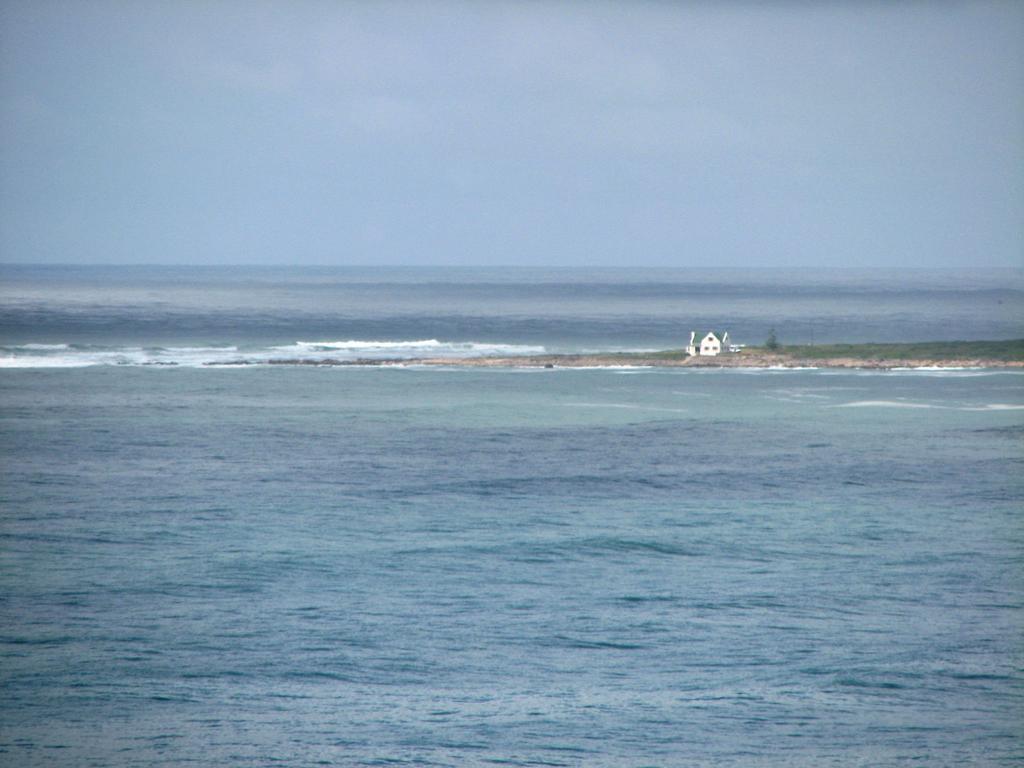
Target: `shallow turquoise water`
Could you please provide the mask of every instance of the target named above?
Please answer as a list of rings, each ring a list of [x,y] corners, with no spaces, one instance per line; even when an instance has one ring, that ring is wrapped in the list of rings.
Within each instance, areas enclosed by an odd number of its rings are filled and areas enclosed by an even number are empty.
[[[1024,375],[1007,372],[558,371],[280,368],[208,369],[99,366],[64,370],[7,370],[0,379],[3,476],[0,563],[0,762],[11,765],[371,765],[791,765],[1016,764],[1024,754],[1024,530],[1020,521],[1024,482]]]

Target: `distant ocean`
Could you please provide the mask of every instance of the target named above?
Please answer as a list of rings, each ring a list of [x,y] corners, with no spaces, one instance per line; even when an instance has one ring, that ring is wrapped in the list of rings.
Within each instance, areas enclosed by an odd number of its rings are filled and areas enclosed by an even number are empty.
[[[687,270],[436,268],[39,267],[0,265],[0,366],[174,363],[191,366],[240,359],[259,361],[274,357],[394,357],[679,348],[687,344],[689,331],[726,330],[737,343],[762,344],[774,328],[781,343],[877,342],[1023,338],[1024,334],[1024,270],[901,271],[897,270]]]
[[[727,330],[738,343],[760,344],[773,328],[782,343],[1024,338],[1024,282],[1020,271],[980,272],[26,267],[2,266],[0,290],[0,764],[14,766],[370,766],[799,766],[1020,765],[1024,752],[1024,371],[983,369],[882,371],[706,369],[515,370],[217,365],[282,357],[400,357],[679,348],[692,330]]]

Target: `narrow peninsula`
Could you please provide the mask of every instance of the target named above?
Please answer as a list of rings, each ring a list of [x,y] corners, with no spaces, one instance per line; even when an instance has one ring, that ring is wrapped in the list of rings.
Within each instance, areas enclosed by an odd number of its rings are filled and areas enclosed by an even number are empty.
[[[603,368],[628,367],[777,368],[897,369],[906,368],[1024,368],[1024,339],[991,341],[953,341],[910,343],[877,343],[747,347],[711,356],[695,354],[685,348],[650,352],[604,352],[580,354],[550,354],[515,356],[438,357],[374,359],[306,358],[272,359],[263,364],[280,365],[352,366],[430,366],[504,368]]]

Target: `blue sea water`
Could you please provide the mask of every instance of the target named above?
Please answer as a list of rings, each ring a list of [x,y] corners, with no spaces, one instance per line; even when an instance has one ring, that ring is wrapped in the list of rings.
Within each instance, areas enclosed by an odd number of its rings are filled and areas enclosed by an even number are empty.
[[[693,330],[727,330],[736,343],[761,344],[774,328],[781,343],[865,342],[1024,338],[1024,270],[884,270],[544,269],[133,267],[50,267],[0,265],[0,365],[174,362],[190,365],[240,358],[255,360],[320,352],[323,343],[334,356],[411,356],[422,352],[459,354],[533,352],[542,347],[553,352],[682,348]],[[395,348],[399,341],[418,345]],[[383,349],[367,342],[385,342]]]
[[[730,326],[731,335],[757,344],[770,326],[794,340],[913,339],[1022,337],[1021,286],[1010,276],[890,278],[853,273],[717,278],[695,284],[632,273],[339,270],[53,270],[5,267],[0,295],[5,368],[0,373],[0,764],[15,766],[519,765],[622,766],[1016,765],[1024,758],[1024,373],[1002,370],[890,371],[650,369],[546,370],[202,365],[314,349],[318,355],[385,356],[423,349],[461,352],[670,347],[679,327]]]

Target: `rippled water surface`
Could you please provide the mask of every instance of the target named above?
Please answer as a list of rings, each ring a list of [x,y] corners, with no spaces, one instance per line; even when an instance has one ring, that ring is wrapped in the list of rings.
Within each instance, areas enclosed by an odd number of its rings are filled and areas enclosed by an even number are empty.
[[[693,271],[339,270],[6,267],[0,273],[0,764],[14,766],[524,765],[625,766],[1017,765],[1024,757],[1024,373],[1010,371],[492,370],[258,365],[271,357],[391,357],[679,347],[692,329],[721,328],[739,343],[760,343],[773,326],[785,342],[1022,338],[1024,294],[1019,273],[754,273]]]
[[[176,369],[102,366],[68,370],[9,370],[0,379],[3,440],[0,761],[9,765],[374,765],[791,765],[1014,764],[1023,755],[1022,530],[1024,376],[999,372],[514,371],[302,368]]]

